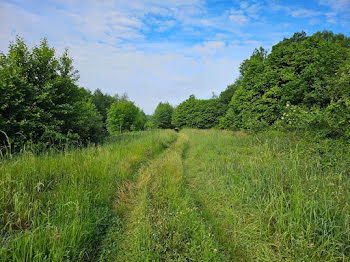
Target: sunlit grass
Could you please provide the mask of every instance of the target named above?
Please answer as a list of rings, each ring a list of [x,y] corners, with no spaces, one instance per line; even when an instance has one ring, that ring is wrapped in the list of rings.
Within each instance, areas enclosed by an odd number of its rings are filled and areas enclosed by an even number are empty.
[[[348,260],[350,253],[350,218],[349,214],[350,193],[349,180],[350,168],[348,164],[350,160],[349,150],[336,143],[331,144],[324,141],[320,144],[305,141],[296,137],[278,133],[269,133],[254,135],[243,135],[239,133],[212,131],[185,130],[191,142],[186,161],[186,176],[194,196],[206,219],[212,224],[216,238],[226,248],[233,261],[279,261],[283,260],[302,261],[337,261]]]
[[[102,146],[92,147],[57,153],[49,153],[38,156],[28,153],[17,156],[10,160],[3,160],[0,164],[0,232],[1,236],[0,249],[0,261],[32,261],[95,260],[99,251],[99,244],[109,225],[112,217],[111,208],[112,203],[119,186],[136,171],[140,164],[158,154],[175,140],[176,134],[170,131],[154,131],[123,135]]]
[[[214,130],[184,130],[180,134],[170,131],[143,132],[116,137],[106,145],[37,156],[27,153],[3,161],[0,165],[0,191],[1,224],[0,261],[242,261],[348,261],[350,254],[350,150],[343,142],[328,140],[313,142],[288,133],[268,132],[254,135],[246,133]]]
[[[199,210],[194,204],[184,181],[184,175],[182,161],[182,157],[188,142],[186,136],[180,135],[176,143],[150,165],[139,173],[138,179],[132,187],[128,186],[128,196],[120,199],[116,208],[122,209],[125,219],[125,227],[123,231],[111,232],[109,237],[113,238],[115,245],[105,247],[112,251],[102,259],[114,261],[222,261],[226,256],[211,236],[210,229],[203,221]]]

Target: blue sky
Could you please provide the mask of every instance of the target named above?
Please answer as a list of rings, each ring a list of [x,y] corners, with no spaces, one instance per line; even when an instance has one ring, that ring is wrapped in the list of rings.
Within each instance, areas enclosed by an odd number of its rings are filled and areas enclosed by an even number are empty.
[[[14,40],[17,34],[24,38],[30,46],[37,44],[44,37],[48,38],[50,45],[54,46],[59,54],[66,46],[75,61],[75,66],[80,72],[80,85],[91,90],[98,88],[110,94],[126,92],[130,98],[147,113],[151,114],[159,101],[167,101],[175,105],[187,98],[192,94],[199,98],[210,98],[213,92],[218,94],[238,76],[238,69],[241,62],[250,56],[253,50],[261,46],[268,49],[285,37],[290,37],[295,32],[305,31],[308,35],[321,30],[330,30],[350,36],[350,0],[270,1],[250,1],[218,0],[214,1],[192,0],[61,0],[38,1],[31,0],[0,0],[0,51],[7,52],[8,42]]]

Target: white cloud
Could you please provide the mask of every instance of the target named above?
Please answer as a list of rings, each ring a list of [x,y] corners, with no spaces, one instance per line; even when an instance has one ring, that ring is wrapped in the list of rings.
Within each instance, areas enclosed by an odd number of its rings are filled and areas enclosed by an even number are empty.
[[[246,16],[242,10],[236,10],[232,9],[229,16],[230,20],[235,23],[241,26],[249,22],[249,18]]]
[[[220,49],[224,48],[226,45],[227,44],[223,41],[208,41],[194,46],[193,49],[193,55],[201,56],[210,54],[214,54]]]
[[[328,12],[327,14],[326,12],[326,17],[327,23],[334,24],[338,23],[337,22],[337,13],[335,12]]]
[[[240,7],[241,9],[245,9],[249,6],[248,2],[244,1],[240,3]]]
[[[147,54],[141,51],[129,51],[121,49],[117,49],[103,44],[90,44],[82,48],[81,45],[73,46],[71,51],[75,58],[76,65],[80,69],[81,79],[81,84],[87,87],[100,88],[104,91],[110,93],[122,93],[127,92],[130,98],[145,110],[146,113],[151,113],[159,101],[168,101],[173,104],[177,104],[187,98],[190,94],[194,94],[198,97],[202,98],[206,98],[210,97],[212,91],[219,93],[229,84],[233,81],[233,76],[234,68],[238,68],[240,61],[234,59],[233,55],[226,55],[226,57],[218,57],[208,52],[208,49],[216,49],[224,53],[228,53],[224,43],[216,42],[209,42],[202,45],[203,49],[197,48],[191,48],[179,49],[179,52],[175,52],[169,51],[162,54]],[[195,53],[199,55],[198,58],[187,55]]]
[[[297,9],[291,11],[291,15],[294,17],[303,17],[303,18],[307,17],[311,17],[318,16],[322,15],[322,13],[317,11],[301,8]]]
[[[350,11],[350,0],[319,0],[319,3],[322,5],[328,6],[337,11],[342,12],[346,12]]]
[[[260,9],[261,11],[262,6],[259,4],[254,4],[250,6],[248,6],[245,8],[244,8],[247,14],[251,17],[257,20],[260,18],[259,13]]]
[[[229,17],[231,21],[241,26],[247,24],[251,19],[260,20],[259,11],[261,10],[262,6],[258,3],[250,5],[249,4],[248,2],[244,1],[240,3],[240,8],[239,10],[231,9]]]

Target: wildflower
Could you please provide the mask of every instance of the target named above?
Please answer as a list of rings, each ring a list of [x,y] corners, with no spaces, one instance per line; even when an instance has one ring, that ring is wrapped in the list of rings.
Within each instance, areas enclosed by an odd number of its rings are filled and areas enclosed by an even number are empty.
[[[217,252],[217,249],[216,248],[212,249],[215,251],[213,252]]]
[[[281,119],[283,120],[284,118],[282,115]]]
[[[289,120],[289,124],[292,124],[291,120],[290,122]]]

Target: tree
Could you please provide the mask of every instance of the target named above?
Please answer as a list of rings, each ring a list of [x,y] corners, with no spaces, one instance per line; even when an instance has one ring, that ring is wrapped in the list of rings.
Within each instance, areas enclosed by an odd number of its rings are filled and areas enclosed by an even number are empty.
[[[135,106],[133,102],[129,101],[119,101],[121,102],[117,102],[113,103],[107,114],[107,128],[110,134],[114,134],[123,132],[124,131],[129,131],[132,129],[133,125],[135,126],[139,113],[139,109]]]
[[[134,122],[133,127],[134,130],[143,130],[145,129],[145,125],[147,121],[147,117],[145,113],[142,110],[138,109],[138,113]]]
[[[96,89],[92,95],[92,102],[95,104],[96,108],[101,115],[102,116],[102,120],[104,124],[104,126],[106,129],[107,112],[110,108],[113,103],[119,101],[119,97],[116,95],[117,96],[112,96],[107,94],[101,93],[103,92],[99,89]]]
[[[220,93],[219,100],[228,107],[228,106],[231,101],[234,94],[240,86],[241,83],[241,79],[239,77],[233,84],[228,86],[225,90]]]
[[[219,124],[219,118],[223,116],[226,110],[225,105],[221,103],[219,99],[199,100],[192,95],[188,99],[177,106],[173,112],[172,123],[175,127],[179,128],[183,127],[200,128],[211,128]]]
[[[100,139],[101,123],[100,115],[92,103],[86,90],[77,86],[76,82],[79,78],[78,73],[73,66],[73,60],[69,57],[67,49],[58,59],[55,53],[55,49],[50,47],[46,39],[42,40],[39,45],[30,50],[23,40],[17,36],[16,42],[10,43],[8,54],[0,53],[0,130],[6,133],[12,142],[12,146],[17,150],[28,142],[36,144],[38,148],[75,141],[91,141],[96,142]],[[0,146],[5,145],[4,136],[0,136]]]
[[[282,116],[285,123],[293,123],[294,127],[309,129],[323,129],[323,133],[335,134],[337,120],[332,125],[334,131],[330,132],[331,116],[344,110],[348,110],[344,97],[341,102],[336,102],[341,99],[334,96],[336,92],[343,94],[344,90],[337,87],[348,88],[339,82],[340,69],[350,62],[350,39],[341,34],[335,35],[331,32],[326,31],[317,33],[308,37],[304,32],[295,34],[290,38],[284,40],[273,46],[270,55],[263,49],[255,50],[250,58],[244,61],[240,68],[240,84],[234,92],[225,117],[221,120],[222,126],[232,128],[240,128],[257,130],[281,123]],[[294,119],[299,119],[300,123],[289,121],[283,116],[291,107],[300,114]],[[340,132],[345,133],[346,125],[341,124],[338,130],[344,130]],[[341,121],[346,122],[348,118],[346,117]],[[286,109],[286,104],[292,105]]]
[[[167,129],[172,128],[172,122],[171,124],[173,111],[174,110],[172,106],[168,103],[164,103],[160,102],[154,112],[152,120],[156,128]]]

